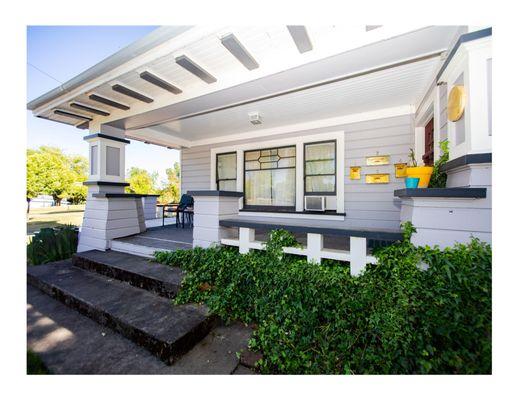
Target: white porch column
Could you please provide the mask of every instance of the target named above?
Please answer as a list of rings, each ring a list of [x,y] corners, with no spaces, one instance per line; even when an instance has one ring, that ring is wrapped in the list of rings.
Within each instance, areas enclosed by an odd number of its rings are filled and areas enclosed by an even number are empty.
[[[89,143],[89,159],[90,163],[89,178],[84,184],[88,186],[88,192],[82,226],[79,238],[78,252],[96,249],[105,250],[110,248],[112,239],[139,233],[145,230],[145,224],[141,196],[129,195],[124,193],[124,188],[129,185],[125,181],[125,146],[131,142],[123,138],[125,132],[111,128],[109,133],[94,133],[83,138]]]
[[[445,68],[439,79],[447,84],[447,97],[456,85],[463,86],[466,94],[466,102],[464,112],[460,119],[456,121],[447,120],[447,128],[451,160],[470,154],[492,153],[492,132],[491,128],[492,116],[491,99],[492,51],[491,30],[484,30],[463,35],[455,53],[447,60]]]
[[[362,237],[350,237],[350,270],[352,276],[357,276],[365,269],[367,261],[367,242],[366,238]]]
[[[194,217],[193,240],[193,245],[205,248],[215,244],[219,244],[222,238],[229,238],[235,234],[235,229],[222,227],[219,224],[220,219],[233,217],[238,215],[239,207],[239,200],[244,194],[241,192],[210,190],[194,190],[187,193],[194,197]]]

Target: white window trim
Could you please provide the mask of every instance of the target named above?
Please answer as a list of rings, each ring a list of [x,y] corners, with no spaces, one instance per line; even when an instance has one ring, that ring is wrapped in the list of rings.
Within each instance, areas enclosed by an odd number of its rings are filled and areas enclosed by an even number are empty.
[[[334,131],[317,134],[263,141],[219,147],[211,149],[210,172],[210,186],[211,190],[216,190],[217,186],[216,181],[216,154],[221,153],[225,153],[233,151],[237,151],[237,191],[244,191],[243,173],[244,163],[244,151],[257,150],[265,148],[287,146],[292,145],[296,145],[296,211],[299,212],[303,211],[304,197],[304,178],[303,174],[304,166],[304,144],[307,143],[331,140],[336,140],[336,213],[344,213],[344,208],[345,150],[344,131]],[[243,199],[242,198],[238,207],[242,208]]]

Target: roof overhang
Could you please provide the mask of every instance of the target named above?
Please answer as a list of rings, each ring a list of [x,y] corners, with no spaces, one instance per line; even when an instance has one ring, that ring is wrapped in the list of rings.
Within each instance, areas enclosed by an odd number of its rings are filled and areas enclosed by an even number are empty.
[[[221,122],[220,136],[232,134],[243,127],[234,124],[225,130],[223,122],[227,119],[247,114],[250,108],[269,107],[274,103],[289,116],[289,102],[306,101],[309,110],[317,95],[326,93],[330,102],[335,96],[345,97],[349,92],[355,96],[355,104],[344,101],[341,107],[334,107],[332,113],[319,112],[310,118],[327,118],[391,107],[415,104],[429,85],[443,61],[443,54],[464,28],[455,26],[435,26],[416,29],[386,28],[359,31],[333,27],[327,29],[307,28],[313,50],[299,52],[288,27],[261,28],[225,27],[204,27],[160,28],[58,88],[29,103],[28,107],[37,116],[96,130],[105,125],[125,130],[128,137],[173,147],[187,146],[206,139],[203,134],[212,124]],[[400,101],[375,101],[375,84],[391,86],[382,96],[387,99],[399,96]],[[124,107],[118,107],[92,100],[92,95],[107,99]],[[196,74],[196,66],[213,78],[207,81]],[[259,129],[272,128],[276,122],[269,118]],[[246,66],[246,55],[251,57],[259,67]],[[291,119],[284,117],[284,124],[296,121],[294,113]],[[402,83],[398,92],[395,87],[397,79]],[[228,44],[223,41],[229,37],[236,38]],[[187,59],[194,65],[180,65]],[[363,96],[357,90],[362,87],[366,90]],[[175,92],[167,84],[181,90]],[[97,109],[90,113],[86,107]],[[76,119],[66,114],[76,114]]]

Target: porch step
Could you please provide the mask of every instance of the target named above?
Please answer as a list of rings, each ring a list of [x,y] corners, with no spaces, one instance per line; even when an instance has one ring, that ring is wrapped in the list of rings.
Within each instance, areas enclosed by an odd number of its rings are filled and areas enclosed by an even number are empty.
[[[163,248],[150,246],[148,245],[131,243],[117,240],[112,240],[111,245],[112,250],[129,254],[149,258],[153,258],[155,251],[169,251]]]
[[[70,259],[38,266],[28,267],[27,276],[28,283],[101,324],[107,326],[148,350],[166,363],[171,364],[180,356],[188,351],[209,332],[215,323],[215,318],[210,315],[206,307],[192,304],[180,305],[172,305],[168,299],[111,278],[73,266]]]
[[[151,261],[147,258],[115,251],[104,251],[92,250],[75,254],[72,259],[72,264],[77,267],[92,271],[122,281],[126,282],[133,286],[148,290],[168,298],[175,297],[180,288],[182,279],[184,274],[181,269],[170,267]]]

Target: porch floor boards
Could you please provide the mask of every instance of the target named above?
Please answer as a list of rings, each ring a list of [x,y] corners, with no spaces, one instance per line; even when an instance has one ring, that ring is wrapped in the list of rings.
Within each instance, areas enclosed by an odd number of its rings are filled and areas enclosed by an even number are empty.
[[[174,225],[163,226],[148,228],[146,232],[130,236],[114,239],[112,242],[112,249],[123,252],[148,257],[152,257],[155,251],[159,251],[168,250],[172,251],[180,249],[188,249],[192,248],[193,238],[193,228],[178,228]]]

